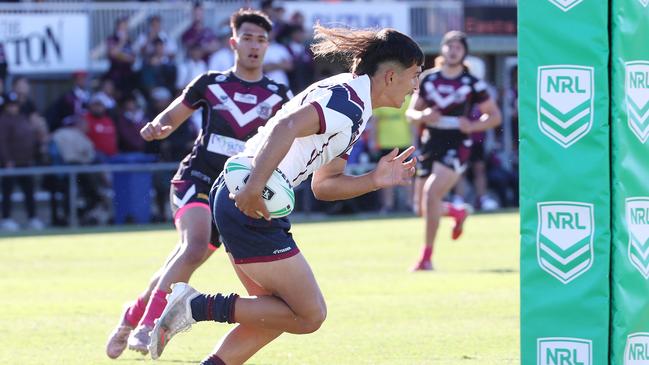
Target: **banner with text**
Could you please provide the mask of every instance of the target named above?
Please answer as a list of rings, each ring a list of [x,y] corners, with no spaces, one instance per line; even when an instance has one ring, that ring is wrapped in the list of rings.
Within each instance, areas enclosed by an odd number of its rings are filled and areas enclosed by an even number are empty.
[[[612,26],[611,125],[612,171],[612,251],[611,286],[612,290],[611,331],[611,364],[632,365],[649,365],[649,186],[649,171],[647,160],[649,153],[649,53],[646,46],[649,41],[649,0],[612,0],[611,8]]]
[[[57,73],[70,72],[87,69],[89,56],[89,37],[88,18],[86,14],[6,14],[0,14],[0,42],[4,48],[10,73],[14,74]]]
[[[568,364],[597,365],[608,364],[610,226],[608,49],[608,2],[573,0],[518,1],[519,41],[519,79],[521,246],[521,364],[552,365]]]
[[[410,34],[410,5],[406,3],[396,2],[363,3],[361,2],[345,2],[343,6],[339,4],[333,4],[325,2],[284,2],[282,5],[285,9],[287,15],[289,16],[295,12],[299,12],[303,14],[305,18],[305,26],[308,31],[312,30],[314,25],[319,22],[323,26],[342,26],[356,28],[369,28],[373,27],[380,28],[394,28],[406,34]]]

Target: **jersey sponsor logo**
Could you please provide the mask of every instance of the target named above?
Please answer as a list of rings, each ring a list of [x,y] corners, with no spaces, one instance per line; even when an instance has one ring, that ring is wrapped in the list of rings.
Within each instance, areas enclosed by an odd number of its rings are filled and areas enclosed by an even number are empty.
[[[628,124],[631,130],[634,134],[642,143],[646,142],[649,136],[649,61],[633,61],[625,63],[625,101],[627,108],[628,120]]]
[[[553,338],[537,338],[537,365],[592,365],[592,341],[587,339],[559,337]]]
[[[206,147],[207,151],[227,156],[233,156],[241,152],[245,149],[245,142],[234,138],[212,133],[209,138],[209,141]]]
[[[649,197],[630,197],[625,200],[626,223],[627,223],[629,239],[628,246],[628,257],[631,263],[642,275],[645,279],[649,279]]]
[[[226,105],[230,113],[239,127],[243,127],[260,117],[258,108],[253,108],[244,113],[241,110],[237,105],[218,84],[213,84],[208,86],[209,91],[220,100],[222,104]],[[282,101],[282,97],[276,94],[273,94],[261,102],[269,105],[270,109]]]
[[[538,86],[537,105],[538,123],[542,132],[563,147],[568,148],[588,133],[592,127],[594,110],[594,84],[593,67],[570,65],[554,65],[552,66],[542,66],[538,68]]]
[[[626,342],[624,354],[624,360],[623,365],[649,365],[649,333],[645,332],[639,332],[635,333],[632,333],[628,335]]]
[[[583,1],[584,0],[549,0],[550,2],[565,12],[569,11],[571,9]]]
[[[253,94],[243,94],[235,91],[234,96],[234,100],[238,102],[250,104],[256,104],[257,102],[257,96]]]
[[[538,202],[537,259],[541,268],[564,284],[568,283],[585,272],[592,266],[593,260],[594,214],[593,204],[577,202],[558,201],[560,202]]]

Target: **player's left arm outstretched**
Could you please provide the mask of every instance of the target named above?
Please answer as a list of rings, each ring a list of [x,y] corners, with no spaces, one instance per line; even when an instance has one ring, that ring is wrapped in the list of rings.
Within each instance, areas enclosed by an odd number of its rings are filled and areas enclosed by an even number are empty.
[[[415,147],[411,146],[400,154],[396,148],[380,159],[375,170],[364,175],[358,176],[352,176],[344,174],[347,161],[341,157],[335,159],[315,172],[312,181],[312,190],[317,199],[328,201],[350,199],[378,189],[401,185],[407,185],[411,183],[415,172],[416,158],[407,159],[415,152]]]
[[[147,141],[165,139],[186,120],[190,117],[195,110],[183,104],[183,94],[177,98],[162,112],[140,130],[140,135]]]

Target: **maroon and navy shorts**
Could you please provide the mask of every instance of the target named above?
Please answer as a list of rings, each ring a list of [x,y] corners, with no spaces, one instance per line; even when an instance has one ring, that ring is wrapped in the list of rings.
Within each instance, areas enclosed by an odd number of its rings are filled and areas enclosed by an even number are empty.
[[[434,162],[438,162],[460,174],[465,170],[468,161],[470,157],[472,141],[468,135],[463,133],[458,129],[441,129],[428,127],[421,134],[417,157],[416,177],[429,177],[432,173]]]
[[[204,209],[210,212],[209,197],[209,185],[198,179],[192,177],[181,180],[172,180],[170,191],[170,203],[174,221],[177,227],[180,218],[189,208],[199,208]],[[209,248],[214,251],[222,244],[219,236],[219,232],[212,220],[210,242]]]
[[[269,221],[262,218],[254,219],[247,216],[236,207],[234,201],[229,198],[229,192],[221,175],[214,184],[210,193],[210,205],[212,209],[213,218],[220,233],[222,241],[226,249],[233,257],[236,264],[242,264],[275,261],[291,257],[300,252],[290,232],[291,224],[287,217],[279,218],[274,218]]]

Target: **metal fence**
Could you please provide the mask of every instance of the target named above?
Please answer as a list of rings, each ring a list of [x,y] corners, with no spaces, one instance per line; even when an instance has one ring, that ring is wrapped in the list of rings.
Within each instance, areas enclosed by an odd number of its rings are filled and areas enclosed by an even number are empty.
[[[68,180],[68,189],[69,225],[72,227],[76,227],[80,224],[77,211],[78,187],[77,177],[81,174],[104,173],[127,172],[175,171],[178,167],[178,162],[171,163],[145,163],[123,164],[80,165],[66,165],[54,166],[32,167],[5,169],[0,169],[0,178],[19,176],[66,175]]]

